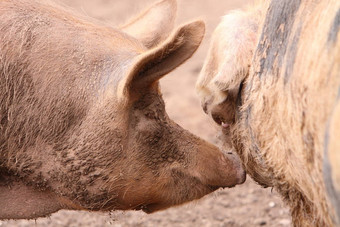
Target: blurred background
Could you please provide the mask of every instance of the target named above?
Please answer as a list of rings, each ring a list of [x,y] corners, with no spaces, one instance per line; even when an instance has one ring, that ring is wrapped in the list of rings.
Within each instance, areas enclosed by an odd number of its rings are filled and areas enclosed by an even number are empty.
[[[223,189],[207,196],[200,200],[178,207],[171,208],[167,210],[148,215],[140,211],[132,211],[126,212],[114,211],[109,214],[105,213],[97,213],[66,211],[60,211],[47,218],[28,221],[0,221],[0,227],[19,226],[102,226],[127,227],[192,227],[218,227],[281,226],[291,226],[288,209],[284,207],[278,195],[269,188],[264,190],[248,177],[246,183],[231,189]],[[202,111],[194,88],[196,80],[207,53],[211,34],[223,15],[234,9],[241,8],[249,2],[249,0],[178,0],[178,10],[177,25],[199,18],[205,20],[207,27],[206,36],[201,46],[194,56],[184,64],[161,80],[161,84],[167,111],[171,118],[186,129],[211,142],[216,143],[217,128],[213,121]],[[155,2],[157,0],[55,0],[68,7],[72,8],[81,13],[98,19],[114,27],[119,26]]]

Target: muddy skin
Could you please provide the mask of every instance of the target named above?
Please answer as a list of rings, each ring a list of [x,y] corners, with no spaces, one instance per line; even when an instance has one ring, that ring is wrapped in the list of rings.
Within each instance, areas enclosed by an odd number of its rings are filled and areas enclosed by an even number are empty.
[[[7,210],[0,210],[0,219],[35,218],[48,215],[60,209],[69,209],[99,211],[141,209],[149,213],[200,198],[220,187],[231,187],[244,182],[245,174],[239,159],[233,154],[224,154],[216,147],[187,132],[168,118],[157,81],[190,58],[202,41],[205,29],[203,21],[196,21],[180,26],[172,32],[165,26],[156,27],[153,36],[149,36],[149,27],[144,28],[138,25],[156,21],[173,26],[176,4],[175,0],[165,0],[157,3],[121,30],[110,28],[88,18],[78,17],[63,9],[36,1],[16,1],[0,1],[0,194],[4,207],[12,207]],[[21,208],[20,213],[16,213],[16,207]],[[30,205],[22,207],[23,202]],[[16,199],[15,194],[22,195]]]

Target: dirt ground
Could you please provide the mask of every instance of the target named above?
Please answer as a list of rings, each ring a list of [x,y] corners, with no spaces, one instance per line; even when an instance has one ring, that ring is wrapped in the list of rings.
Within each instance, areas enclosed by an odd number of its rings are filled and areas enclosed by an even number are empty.
[[[221,190],[202,199],[185,205],[148,215],[140,211],[133,211],[125,212],[117,211],[110,214],[67,211],[61,211],[48,218],[44,218],[28,221],[0,221],[0,227],[19,226],[100,226],[127,227],[158,227],[174,226],[179,227],[204,226],[208,227],[273,226],[291,226],[288,209],[283,205],[277,194],[270,189],[264,189],[257,185],[248,177],[246,183],[231,189]],[[169,115],[180,125],[205,139],[216,143],[216,129],[214,124],[202,111],[194,89],[194,85],[207,52],[211,32],[220,20],[221,16],[230,10],[241,7],[249,1],[243,0],[178,0],[178,14],[177,25],[198,18],[205,19],[207,26],[207,34],[202,45],[194,57],[163,79],[161,83],[163,93]],[[113,26],[117,26],[125,21],[130,17],[155,1],[154,0],[60,0],[64,4],[92,17],[98,18]]]

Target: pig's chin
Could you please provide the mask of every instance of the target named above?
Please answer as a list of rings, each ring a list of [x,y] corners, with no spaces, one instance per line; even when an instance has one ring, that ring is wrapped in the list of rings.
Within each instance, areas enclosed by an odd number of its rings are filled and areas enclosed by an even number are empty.
[[[152,204],[144,205],[140,205],[135,208],[135,210],[141,210],[146,213],[149,214],[157,211],[166,209],[167,208],[171,206],[165,206],[160,204],[154,203]]]
[[[161,203],[163,202],[157,203],[153,203],[140,205],[136,206],[133,210],[141,210],[146,213],[148,214],[152,213],[169,208],[170,207],[178,205],[182,205],[189,202],[199,199],[210,193],[215,191],[221,188],[225,188],[225,187],[209,185],[201,185],[195,187],[198,189],[196,192],[193,192],[191,198],[187,198],[177,204],[167,203]],[[235,186],[225,186],[229,188]],[[195,186],[193,189],[194,190]]]
[[[164,210],[177,204],[166,203],[160,202],[156,202],[154,203],[144,204],[136,206],[133,210],[140,210],[148,214],[156,212],[162,210]],[[180,205],[179,203],[178,205]]]

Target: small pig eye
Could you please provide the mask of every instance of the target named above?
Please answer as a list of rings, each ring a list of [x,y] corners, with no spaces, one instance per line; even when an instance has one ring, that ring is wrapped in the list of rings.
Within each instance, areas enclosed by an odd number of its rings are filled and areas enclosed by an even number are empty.
[[[146,113],[145,116],[150,119],[156,119],[156,114],[154,112],[150,111]]]

